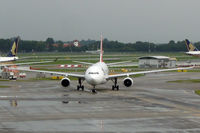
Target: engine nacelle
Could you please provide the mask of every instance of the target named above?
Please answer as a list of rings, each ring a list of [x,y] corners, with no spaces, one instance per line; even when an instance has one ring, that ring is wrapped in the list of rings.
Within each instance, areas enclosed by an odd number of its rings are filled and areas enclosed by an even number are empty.
[[[126,78],[125,78],[123,82],[126,87],[131,87],[129,86],[133,85],[133,81],[132,78],[128,77]]]
[[[61,81],[61,85],[64,87],[68,87],[70,84],[70,79],[65,77],[65,79],[64,77]]]

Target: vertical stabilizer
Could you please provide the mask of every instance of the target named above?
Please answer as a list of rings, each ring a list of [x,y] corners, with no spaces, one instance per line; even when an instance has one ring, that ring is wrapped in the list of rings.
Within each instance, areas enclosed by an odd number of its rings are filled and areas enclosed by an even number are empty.
[[[21,38],[17,37],[13,43],[12,47],[7,56],[9,57],[13,57],[16,56],[17,52],[17,51],[19,40]]]
[[[187,39],[185,39],[186,46],[189,52],[190,51],[200,51]]]
[[[100,49],[100,62],[103,62],[103,38],[101,34],[101,36]]]

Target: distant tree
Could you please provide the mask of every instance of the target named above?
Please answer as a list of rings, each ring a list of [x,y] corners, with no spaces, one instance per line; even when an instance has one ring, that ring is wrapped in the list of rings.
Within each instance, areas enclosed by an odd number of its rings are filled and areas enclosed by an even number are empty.
[[[109,52],[148,52],[150,48],[150,51],[163,52],[169,52],[186,51],[185,41],[179,41],[175,42],[174,40],[170,40],[168,43],[162,44],[154,44],[156,43],[138,41],[135,43],[124,43],[117,41],[109,41],[109,40],[105,38],[103,42],[104,46],[103,44],[104,51]],[[61,41],[56,41],[55,42],[53,38],[48,38],[44,41],[40,41],[24,40],[20,40],[18,50],[18,52],[30,52],[33,50],[36,52],[51,51],[70,52],[70,51],[77,52],[89,50],[95,50],[99,49],[100,41],[93,40],[87,39],[89,40],[82,40],[80,41],[81,45],[81,47],[63,47],[63,42]],[[14,40],[10,39],[0,39],[0,52],[5,53],[4,55],[9,51]],[[197,42],[193,44],[196,45],[199,50],[200,48],[200,42]],[[52,45],[56,43],[58,45]]]
[[[63,44],[63,43],[60,39],[59,41],[55,41],[55,43],[59,44]]]
[[[47,44],[54,44],[55,43],[53,38],[47,38],[46,41]]]
[[[170,40],[168,44],[172,45],[176,43],[175,42],[174,40]]]
[[[56,50],[55,49],[53,46],[54,42],[55,43],[53,38],[48,38],[47,37],[46,42],[48,48],[46,48],[50,51]]]

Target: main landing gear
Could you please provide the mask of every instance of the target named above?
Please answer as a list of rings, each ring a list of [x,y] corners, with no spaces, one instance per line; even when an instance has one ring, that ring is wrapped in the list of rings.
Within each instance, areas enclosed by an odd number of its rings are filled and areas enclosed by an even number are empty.
[[[112,87],[112,90],[115,90],[115,88],[118,92],[119,88],[119,85],[117,85],[117,78],[114,78],[114,80],[112,80],[114,84]]]
[[[81,88],[82,91],[84,91],[84,86],[82,84],[83,81],[80,77],[78,80],[79,85],[77,87],[78,92]]]

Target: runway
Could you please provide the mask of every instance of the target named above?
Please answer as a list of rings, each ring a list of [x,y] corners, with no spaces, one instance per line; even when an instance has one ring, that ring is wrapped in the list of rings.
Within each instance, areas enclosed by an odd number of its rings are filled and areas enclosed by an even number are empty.
[[[200,88],[200,83],[170,83],[166,81],[185,79],[199,79],[200,73],[181,73],[163,72],[165,73],[151,74],[140,77],[134,79],[134,85],[128,89],[122,85],[122,79],[119,80],[120,90],[118,91],[112,91],[111,88],[112,82],[110,81],[106,84],[97,87],[98,94],[93,94],[88,91],[83,92],[75,90],[77,81],[72,81],[72,86],[69,88],[62,88],[59,83],[59,81],[1,81],[1,85],[8,85],[11,87],[5,88],[0,88],[0,133],[21,133],[25,132],[32,133],[36,132],[45,133],[52,133],[57,132],[61,133],[68,132],[167,132],[171,133],[176,132],[183,132],[196,133],[200,132],[200,96],[194,95],[194,90]],[[90,89],[91,87],[84,82],[85,88]]]

